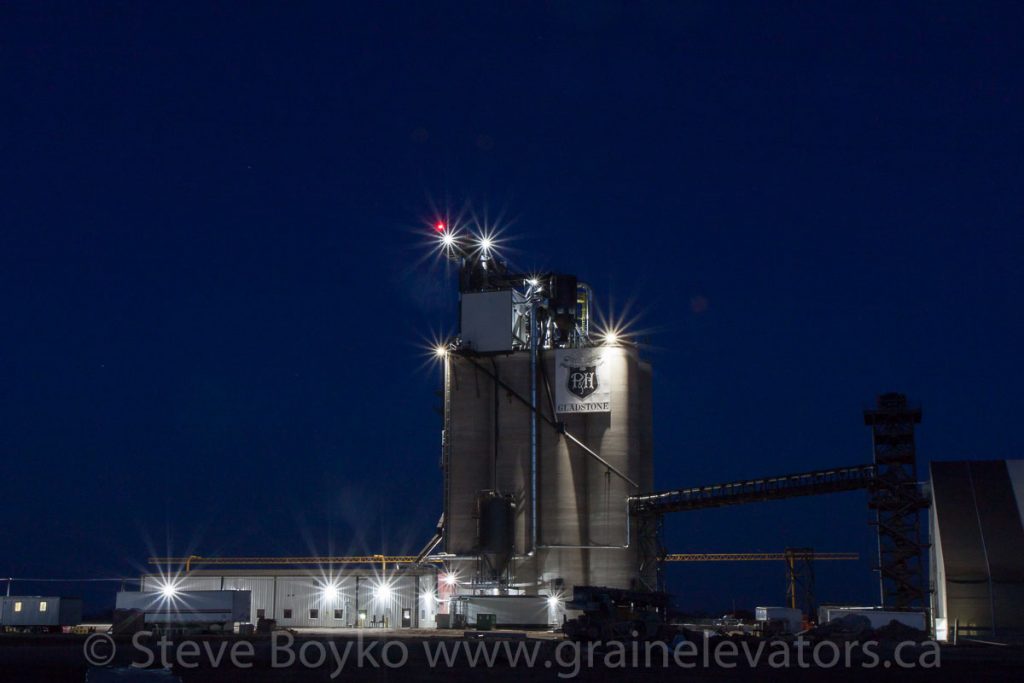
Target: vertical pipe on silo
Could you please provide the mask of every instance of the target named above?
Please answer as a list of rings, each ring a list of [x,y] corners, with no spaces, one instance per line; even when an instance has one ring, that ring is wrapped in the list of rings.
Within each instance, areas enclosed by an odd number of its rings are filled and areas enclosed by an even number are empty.
[[[443,358],[443,402],[442,451],[441,455],[443,483],[443,517],[441,531],[445,550],[449,550],[450,544],[451,494],[451,406],[452,402],[451,389],[451,352],[446,352]]]
[[[491,473],[491,489],[497,491],[498,489],[498,472],[499,450],[501,441],[499,411],[500,404],[499,402],[500,396],[499,392],[500,378],[498,366],[496,360],[492,357],[491,361],[493,370],[493,416],[492,420],[493,424],[493,449]]]
[[[537,406],[537,360],[538,350],[537,337],[538,333],[537,324],[537,303],[535,299],[531,302],[530,315],[530,400],[531,404],[530,429],[530,481],[531,493],[530,498],[531,504],[530,533],[531,543],[529,552],[530,556],[535,552],[537,544],[537,432],[538,425]]]

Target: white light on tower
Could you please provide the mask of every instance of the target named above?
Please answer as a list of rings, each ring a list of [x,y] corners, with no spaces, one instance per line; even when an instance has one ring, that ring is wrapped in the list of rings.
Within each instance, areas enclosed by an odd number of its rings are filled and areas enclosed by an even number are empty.
[[[437,345],[434,351],[435,355],[438,359],[442,359],[446,357],[448,350],[446,345]]]

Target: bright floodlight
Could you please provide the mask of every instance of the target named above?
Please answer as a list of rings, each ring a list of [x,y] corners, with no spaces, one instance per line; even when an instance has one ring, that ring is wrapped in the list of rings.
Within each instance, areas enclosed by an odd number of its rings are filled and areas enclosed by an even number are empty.
[[[392,596],[392,590],[389,584],[381,584],[375,588],[375,597],[378,602],[388,602]]]
[[[480,237],[479,242],[480,249],[486,254],[493,248],[494,242],[492,238],[485,235]]]
[[[335,601],[338,597],[339,593],[337,586],[333,584],[327,584],[323,589],[323,596],[326,601],[331,602]]]
[[[441,241],[444,247],[450,248],[455,245],[456,240],[455,236],[451,232],[445,231],[441,233]]]
[[[443,576],[442,581],[446,586],[455,586],[458,582],[457,578],[454,573],[450,573]]]
[[[619,342],[620,337],[618,332],[614,330],[608,330],[604,335],[603,340],[605,344],[613,345]]]
[[[559,597],[555,595],[552,595],[547,598],[547,601],[549,608],[554,609],[558,607],[560,603]]]
[[[160,592],[165,599],[170,599],[175,597],[178,592],[177,588],[174,584],[170,583],[166,583],[159,587]]]
[[[435,355],[438,359],[442,359],[448,354],[448,350],[446,345],[437,345],[434,350]]]

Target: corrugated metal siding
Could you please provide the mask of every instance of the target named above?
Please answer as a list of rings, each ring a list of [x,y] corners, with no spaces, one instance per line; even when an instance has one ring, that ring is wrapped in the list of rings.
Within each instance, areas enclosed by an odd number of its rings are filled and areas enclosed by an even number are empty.
[[[275,617],[281,625],[305,627],[334,627],[333,610],[338,602],[344,604],[343,589],[339,588],[340,598],[332,602],[323,595],[327,582],[309,577],[279,577],[278,582],[278,609]],[[286,609],[292,610],[291,617],[287,618],[283,615]],[[310,610],[316,610],[316,617]],[[329,609],[332,613],[328,614]]]
[[[418,618],[415,614],[417,607],[416,576],[397,577],[391,580],[389,594],[386,598],[380,590],[380,581],[372,575],[338,576],[332,581],[339,591],[335,600],[329,600],[325,594],[326,580],[312,577],[277,577],[277,606],[274,617],[283,626],[330,628],[335,627],[353,627],[357,625],[359,612],[366,612],[366,626],[379,626],[400,627],[403,609],[408,609],[415,623]],[[342,610],[341,619],[335,618],[335,609]],[[291,617],[284,616],[287,609],[291,609]]]
[[[223,590],[246,590],[252,593],[250,614],[254,623],[258,617],[258,609],[264,609],[267,617],[271,616],[274,597],[274,586],[275,582],[272,577],[237,577],[229,576],[223,578]]]
[[[185,591],[209,591],[222,590],[222,577],[190,577],[186,576],[178,580],[175,584],[178,590]]]
[[[378,626],[401,627],[403,610],[407,610],[413,626],[433,626],[436,604],[434,599],[435,577],[433,572],[395,576],[389,580],[390,594],[386,598],[379,589],[381,581],[372,573],[348,573],[331,577],[265,572],[221,574],[204,571],[202,575],[195,574],[178,578],[174,584],[181,590],[244,590],[252,591],[252,617],[255,622],[262,609],[265,617],[275,619],[280,626],[300,628],[330,628],[357,627],[359,611],[366,612],[365,627]],[[164,579],[150,574],[142,579],[142,591],[157,591]],[[329,583],[336,587],[337,595],[332,599],[324,592]]]
[[[402,609],[408,609],[415,627],[418,616],[418,604],[415,577],[408,576],[400,578],[390,583],[390,597],[383,598],[379,590],[380,582],[372,577],[360,581],[358,594],[360,611],[366,610],[367,620],[370,625],[393,627],[401,627]]]
[[[222,590],[221,577],[198,577],[183,575],[174,578],[173,584],[178,590],[187,591]],[[161,590],[168,580],[164,577],[157,575],[147,575],[142,578],[141,587],[142,592],[156,592]]]

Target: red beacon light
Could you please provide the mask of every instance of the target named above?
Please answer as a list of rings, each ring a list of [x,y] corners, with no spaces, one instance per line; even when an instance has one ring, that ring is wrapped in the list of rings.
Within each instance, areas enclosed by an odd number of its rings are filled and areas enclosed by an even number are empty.
[[[441,233],[445,231],[446,227],[445,223],[443,222],[439,222],[435,224],[435,230],[436,232]]]

